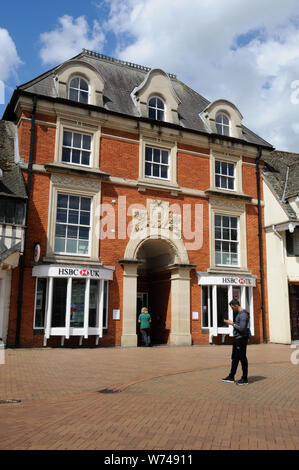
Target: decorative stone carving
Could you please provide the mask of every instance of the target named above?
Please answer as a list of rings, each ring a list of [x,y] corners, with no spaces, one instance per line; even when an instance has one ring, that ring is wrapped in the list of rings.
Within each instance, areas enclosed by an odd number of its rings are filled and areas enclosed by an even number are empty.
[[[169,202],[158,200],[147,200],[147,210],[136,209],[133,213],[133,228],[131,236],[136,237],[137,233],[140,237],[164,235],[164,237],[171,238],[176,237],[177,239],[181,239],[181,215],[173,213],[169,208]]]

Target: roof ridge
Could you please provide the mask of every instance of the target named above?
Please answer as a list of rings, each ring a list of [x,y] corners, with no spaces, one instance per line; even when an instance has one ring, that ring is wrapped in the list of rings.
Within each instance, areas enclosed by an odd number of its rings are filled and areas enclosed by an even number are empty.
[[[152,68],[145,66],[133,63],[133,62],[124,61],[120,59],[117,59],[111,56],[109,56],[93,51],[86,49],[83,48],[81,54],[85,54],[99,59],[125,66],[139,70],[143,71],[148,72],[152,70]],[[177,79],[177,78],[176,74],[171,73],[167,73],[168,77],[173,79]]]

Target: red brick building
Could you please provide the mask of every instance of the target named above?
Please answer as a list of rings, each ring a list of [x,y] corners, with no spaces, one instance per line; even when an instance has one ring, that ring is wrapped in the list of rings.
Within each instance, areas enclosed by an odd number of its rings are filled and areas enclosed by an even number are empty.
[[[24,259],[23,282],[19,282],[20,268],[15,270],[13,276],[7,344],[24,346],[61,345],[137,346],[138,340],[137,317],[142,306],[147,306],[152,316],[152,339],[155,344],[187,345],[229,341],[233,330],[222,321],[233,316],[227,303],[236,295],[251,314],[250,325],[255,343],[267,338],[267,310],[264,239],[261,230],[263,222],[263,196],[259,178],[264,157],[272,146],[242,125],[242,116],[234,104],[222,99],[211,103],[170,74],[114,59],[84,50],[81,54],[16,89],[3,117],[18,125],[21,166],[30,193]]]

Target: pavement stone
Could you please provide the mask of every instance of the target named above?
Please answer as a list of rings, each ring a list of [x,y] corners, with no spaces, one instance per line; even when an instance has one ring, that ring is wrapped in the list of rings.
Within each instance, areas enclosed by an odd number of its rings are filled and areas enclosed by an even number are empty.
[[[5,350],[5,364],[0,366],[0,400],[19,399],[20,403],[0,405],[0,450],[29,449],[56,449],[75,450],[79,449],[128,450],[175,450],[250,449],[254,450],[299,449],[299,364],[292,363],[290,359],[293,349],[288,345],[268,344],[254,345],[248,346],[249,374],[249,385],[243,387],[221,382],[221,377],[227,376],[230,366],[231,346],[221,345],[182,347],[163,346],[150,348],[14,349]],[[98,393],[106,388],[107,393]]]

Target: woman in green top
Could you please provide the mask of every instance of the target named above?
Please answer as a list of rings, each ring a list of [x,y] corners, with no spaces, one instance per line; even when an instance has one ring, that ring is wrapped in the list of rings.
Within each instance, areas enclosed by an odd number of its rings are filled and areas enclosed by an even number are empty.
[[[145,345],[145,346],[149,347],[151,346],[150,333],[150,329],[151,317],[146,307],[141,308],[141,313],[139,316],[138,321],[140,324],[140,329],[142,333],[143,341]]]

